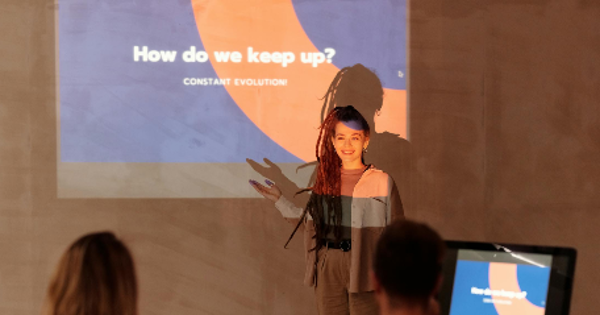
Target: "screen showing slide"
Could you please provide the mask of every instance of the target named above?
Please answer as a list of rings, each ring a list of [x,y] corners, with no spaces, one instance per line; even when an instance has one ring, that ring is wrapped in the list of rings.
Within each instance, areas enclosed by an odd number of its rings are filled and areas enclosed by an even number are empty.
[[[375,117],[375,133],[390,133],[407,139],[407,93],[406,1],[235,0],[131,1],[98,0],[58,0],[57,13],[57,60],[58,196],[67,198],[210,197],[259,197],[247,183],[248,179],[260,177],[257,168],[277,168],[300,187],[305,187],[312,172],[311,168],[302,166],[315,160],[315,148],[324,102],[323,98],[341,69],[360,63],[380,79],[383,98],[375,111],[362,114]]]
[[[459,250],[454,281],[450,311],[450,315],[543,315],[545,310],[552,259],[552,255],[488,252],[490,251]]]

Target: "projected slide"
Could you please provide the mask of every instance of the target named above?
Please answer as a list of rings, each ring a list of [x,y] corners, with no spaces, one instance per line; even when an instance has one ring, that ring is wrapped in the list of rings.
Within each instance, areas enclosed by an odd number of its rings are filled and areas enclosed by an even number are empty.
[[[548,290],[550,271],[550,262],[530,264],[530,258],[519,263],[463,260],[459,259],[457,263],[450,311],[450,315],[544,315]]]
[[[309,1],[261,0],[113,1],[59,0],[57,15],[57,43],[58,197],[87,198],[258,197],[246,180],[259,177],[248,163],[248,159],[261,162],[266,158],[301,188],[307,184],[312,169],[297,167],[315,160],[314,151],[325,93],[340,69],[361,63],[381,79],[384,98],[373,128],[378,132],[387,132],[406,138],[406,84],[407,80],[406,17],[406,1]]]

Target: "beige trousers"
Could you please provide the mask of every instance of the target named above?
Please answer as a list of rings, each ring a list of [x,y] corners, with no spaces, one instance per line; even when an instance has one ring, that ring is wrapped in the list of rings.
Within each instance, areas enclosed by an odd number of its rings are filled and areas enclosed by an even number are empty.
[[[335,249],[321,248],[318,253],[318,261],[316,275],[315,296],[319,315],[378,315],[378,306],[373,292],[348,293],[350,273],[350,255],[351,251],[345,252],[339,249]]]

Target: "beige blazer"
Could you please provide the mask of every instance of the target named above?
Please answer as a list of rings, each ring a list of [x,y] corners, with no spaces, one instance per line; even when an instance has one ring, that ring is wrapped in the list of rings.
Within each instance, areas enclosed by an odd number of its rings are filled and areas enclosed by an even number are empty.
[[[351,239],[352,243],[349,292],[353,293],[360,292],[373,291],[374,287],[369,276],[369,272],[372,268],[374,251],[379,237],[385,227],[393,220],[405,217],[400,197],[393,179],[386,173],[371,166],[361,177],[354,188],[352,196],[351,225]],[[310,286],[315,284],[317,258],[315,251],[309,251],[316,246],[316,241],[313,237],[315,232],[311,217],[308,213],[304,220],[304,236],[306,267],[304,283]],[[296,206],[282,195],[275,205],[287,221],[297,224],[304,210]]]

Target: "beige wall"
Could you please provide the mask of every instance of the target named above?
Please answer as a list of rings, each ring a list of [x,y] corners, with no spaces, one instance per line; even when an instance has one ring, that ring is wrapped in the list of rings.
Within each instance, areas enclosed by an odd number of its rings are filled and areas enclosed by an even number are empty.
[[[412,1],[411,38],[411,81],[410,92],[413,165],[414,217],[432,223],[446,238],[571,246],[579,250],[572,310],[571,314],[597,314],[600,304],[594,292],[600,281],[600,273],[594,271],[600,263],[598,250],[600,240],[600,115],[600,2],[567,0],[513,0],[475,1]]]
[[[408,216],[429,222],[447,238],[575,246],[580,253],[571,314],[596,314],[600,306],[594,290],[600,279],[595,267],[599,264],[600,186],[600,2],[593,0],[493,0],[449,1],[420,0],[411,2],[410,132],[412,145],[412,198]],[[4,0],[0,6],[0,233],[0,314],[38,314],[48,278],[64,248],[81,234],[102,229],[114,230],[130,244],[136,258],[141,288],[142,314],[314,314],[312,290],[302,286],[303,256],[300,242],[296,240],[288,251],[281,248],[291,229],[264,200],[73,200],[56,198],[56,135],[54,51],[54,7],[51,1]]]

